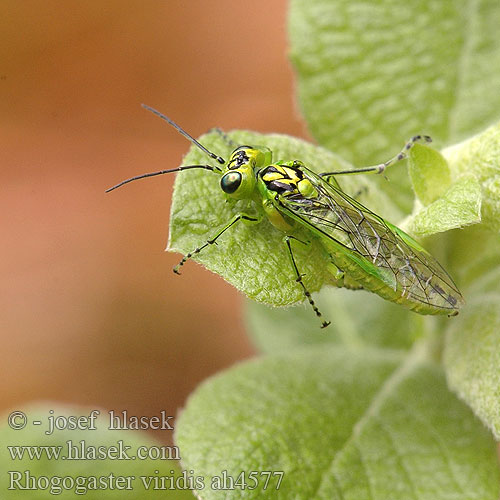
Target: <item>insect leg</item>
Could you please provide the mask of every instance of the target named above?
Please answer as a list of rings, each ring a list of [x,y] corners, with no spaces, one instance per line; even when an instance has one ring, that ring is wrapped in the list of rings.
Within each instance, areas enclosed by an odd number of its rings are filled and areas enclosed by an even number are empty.
[[[253,217],[243,214],[239,214],[234,217],[229,224],[228,224],[204,244],[185,255],[179,263],[173,269],[174,273],[180,274],[179,270],[186,262],[188,260],[205,248],[210,245],[215,244],[217,239],[227,230],[239,221],[244,220],[252,222],[260,222],[260,218]]]
[[[299,271],[293,254],[290,242],[292,238],[293,239],[302,243],[307,244],[292,236],[285,236],[284,241],[287,246],[290,259],[296,276],[296,280],[301,286],[303,290],[305,295],[318,318],[322,319],[322,315],[313,300],[310,293],[307,289],[302,280],[303,276]],[[326,327],[332,322],[322,320],[321,329]]]
[[[370,173],[381,174],[389,166],[406,158],[409,150],[410,150],[416,142],[432,142],[431,137],[426,135],[416,135],[409,140],[398,154],[385,162],[377,165],[348,170],[329,172],[318,174],[322,177],[328,177],[336,175]]]

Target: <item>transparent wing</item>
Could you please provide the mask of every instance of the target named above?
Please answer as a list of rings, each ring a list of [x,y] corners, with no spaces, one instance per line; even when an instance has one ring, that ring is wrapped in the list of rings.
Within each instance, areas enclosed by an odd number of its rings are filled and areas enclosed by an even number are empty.
[[[394,288],[400,291],[402,296],[413,301],[452,311],[457,310],[463,303],[463,299],[452,279],[434,257],[433,257],[407,234],[371,211],[336,187],[330,184],[309,169],[302,167],[303,175],[312,182],[318,193],[318,197],[310,198],[297,194],[280,198],[282,205],[288,210],[304,221],[320,229],[327,236],[364,259],[366,263],[377,267],[389,275],[394,284]]]

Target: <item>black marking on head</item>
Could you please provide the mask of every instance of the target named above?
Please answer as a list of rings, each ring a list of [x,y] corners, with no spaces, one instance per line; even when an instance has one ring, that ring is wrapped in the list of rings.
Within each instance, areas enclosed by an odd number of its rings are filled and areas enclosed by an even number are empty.
[[[241,146],[235,150],[232,155],[230,164],[229,169],[238,169],[243,165],[248,163],[250,159],[247,154],[245,148],[251,148],[248,146]]]
[[[241,150],[238,154],[236,161],[240,165],[249,161],[249,158],[245,150]]]

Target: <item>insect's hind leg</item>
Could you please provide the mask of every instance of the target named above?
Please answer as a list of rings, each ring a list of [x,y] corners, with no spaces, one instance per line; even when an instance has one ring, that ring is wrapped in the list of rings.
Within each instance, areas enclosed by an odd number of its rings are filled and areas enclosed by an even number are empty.
[[[205,248],[212,244],[216,244],[216,240],[227,230],[241,220],[245,220],[249,222],[253,222],[258,223],[262,219],[258,218],[249,216],[245,214],[237,214],[227,225],[211,238],[204,244],[185,255],[179,263],[173,268],[173,272],[180,275],[179,269],[190,259],[195,255],[201,252]]]
[[[303,290],[305,296],[309,302],[315,313],[317,317],[321,319],[322,323],[321,328],[327,327],[332,322],[323,320],[321,313],[315,304],[310,294],[302,280],[303,276],[299,271],[294,257],[290,242],[292,239],[300,242],[306,244],[300,240],[292,236],[285,236],[284,241],[287,246],[290,259],[296,276],[296,280],[301,286]]]
[[[416,135],[409,140],[398,154],[385,162],[377,165],[348,170],[329,172],[318,174],[322,177],[327,177],[338,175],[352,174],[371,173],[382,174],[386,168],[395,163],[407,158],[408,151],[412,148],[415,143],[422,142],[430,143],[432,140],[430,136],[424,135]]]

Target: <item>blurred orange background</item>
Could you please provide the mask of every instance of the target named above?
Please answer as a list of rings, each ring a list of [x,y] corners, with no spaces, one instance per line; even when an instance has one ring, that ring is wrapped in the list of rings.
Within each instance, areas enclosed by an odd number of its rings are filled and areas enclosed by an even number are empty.
[[[178,166],[189,145],[184,138],[139,105],[143,102],[165,112],[196,137],[214,126],[305,136],[294,100],[293,75],[287,59],[286,0],[253,2],[156,0],[140,2],[106,1],[69,2],[28,0],[3,0],[0,5],[0,134],[2,226],[0,320],[2,338],[0,387],[2,411],[35,400],[52,400],[127,411],[134,415],[152,415],[164,410],[173,415],[203,378],[255,353],[243,329],[240,294],[220,278],[190,262],[180,278],[171,272],[181,255],[165,253],[173,175],[135,183],[106,196],[103,190],[121,180],[140,173]]]

